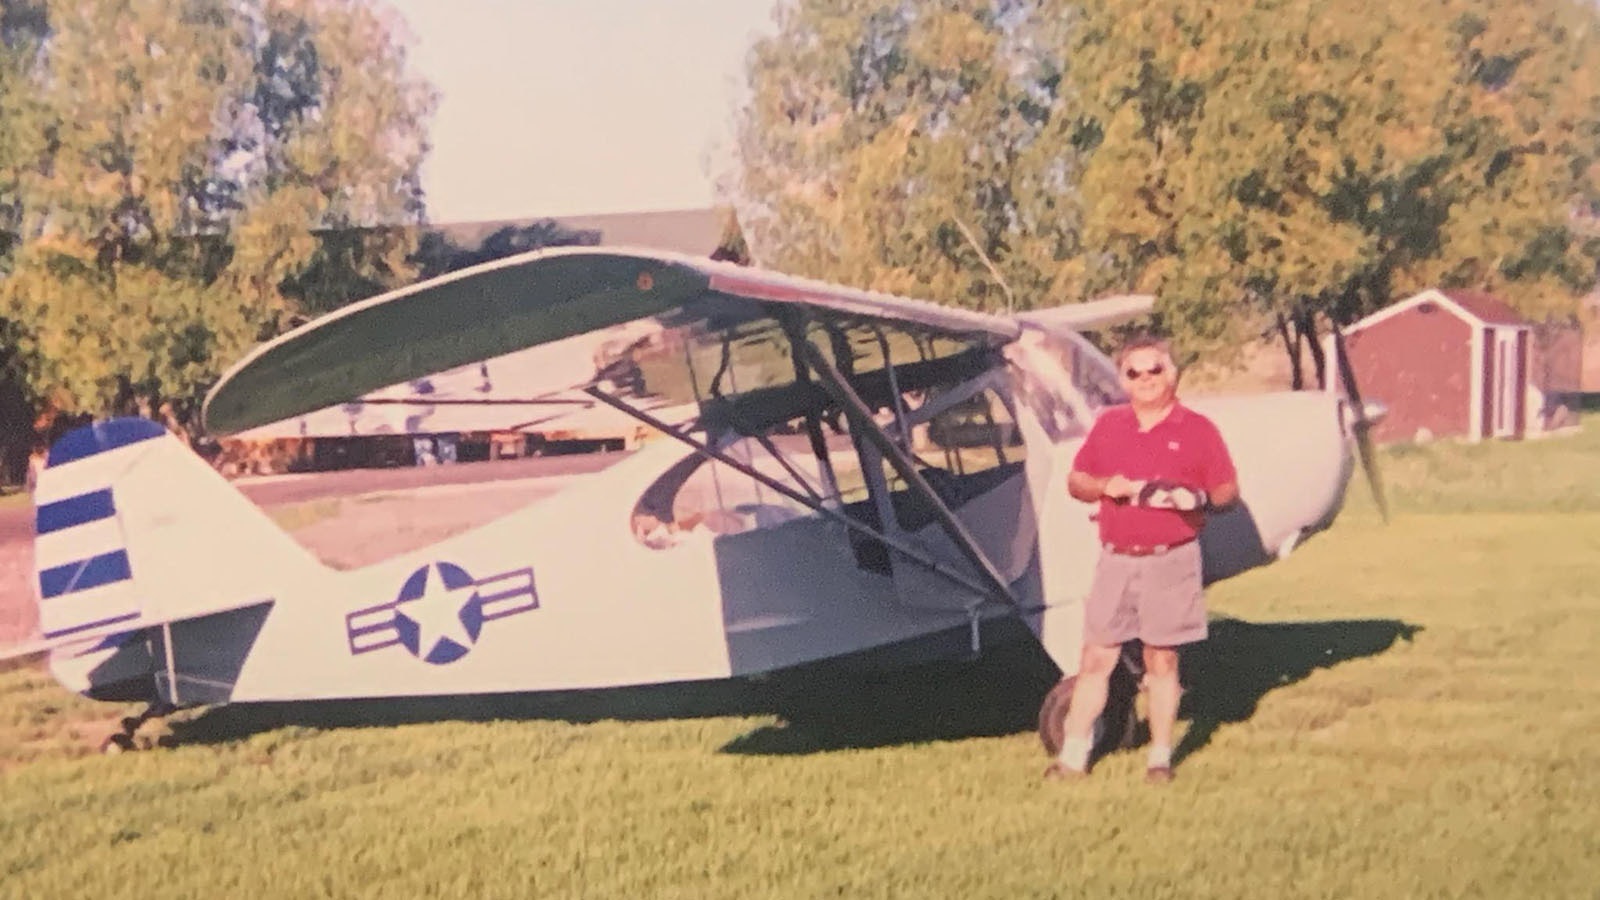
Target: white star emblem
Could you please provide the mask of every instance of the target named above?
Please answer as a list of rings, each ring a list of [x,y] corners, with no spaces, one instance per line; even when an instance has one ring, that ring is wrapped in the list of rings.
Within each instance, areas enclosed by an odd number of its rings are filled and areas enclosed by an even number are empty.
[[[444,662],[452,660],[463,653],[475,643],[462,619],[463,609],[471,600],[476,590],[476,583],[470,581],[456,588],[448,588],[437,566],[430,566],[426,571],[423,591],[420,597],[396,605],[396,616],[410,621],[417,629],[416,654],[429,662]],[[441,647],[441,641],[451,642]],[[440,659],[441,654],[449,659]]]

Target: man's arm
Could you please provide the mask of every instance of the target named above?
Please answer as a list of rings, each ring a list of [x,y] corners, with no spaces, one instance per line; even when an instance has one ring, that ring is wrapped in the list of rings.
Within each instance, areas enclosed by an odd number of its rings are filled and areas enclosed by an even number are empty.
[[[1224,509],[1239,500],[1238,477],[1233,460],[1219,429],[1209,421],[1209,446],[1205,446],[1204,478],[1209,507],[1213,509]]]
[[[1139,486],[1120,474],[1096,475],[1090,473],[1114,471],[1115,465],[1105,457],[1102,445],[1104,440],[1103,434],[1106,418],[1102,417],[1094,423],[1075,457],[1069,474],[1067,487],[1069,495],[1083,502],[1094,503],[1104,498],[1127,499],[1138,493]]]
[[[1080,471],[1074,470],[1069,473],[1068,482],[1068,491],[1071,496],[1083,502],[1090,503],[1099,501],[1104,494],[1106,485],[1109,479],[1096,477]]]

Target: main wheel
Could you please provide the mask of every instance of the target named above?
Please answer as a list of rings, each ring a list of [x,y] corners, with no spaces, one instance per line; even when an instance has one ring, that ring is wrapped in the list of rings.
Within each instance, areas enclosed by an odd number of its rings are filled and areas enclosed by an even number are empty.
[[[1138,721],[1135,703],[1139,689],[1138,679],[1122,664],[1113,669],[1109,684],[1106,705],[1094,728],[1094,755],[1136,746]],[[1061,679],[1047,694],[1039,708],[1038,733],[1046,755],[1053,757],[1058,755],[1064,742],[1065,720],[1077,678],[1070,675]]]
[[[1064,742],[1065,718],[1069,708],[1071,696],[1076,680],[1076,676],[1069,676],[1061,679],[1047,694],[1040,707],[1038,721],[1038,733],[1046,755],[1053,758],[1058,755]]]

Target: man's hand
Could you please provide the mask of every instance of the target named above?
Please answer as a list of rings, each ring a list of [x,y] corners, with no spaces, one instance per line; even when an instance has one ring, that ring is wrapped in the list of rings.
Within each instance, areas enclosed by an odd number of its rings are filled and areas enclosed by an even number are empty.
[[[1205,491],[1170,482],[1153,481],[1146,484],[1136,501],[1140,505],[1152,508],[1191,511],[1202,509],[1208,505],[1209,499]]]
[[[1068,489],[1071,496],[1084,502],[1097,502],[1104,498],[1122,502],[1133,502],[1144,488],[1146,482],[1133,480],[1119,474],[1104,478],[1095,477],[1079,471],[1073,471],[1069,474]]]
[[[1119,474],[1111,476],[1106,480],[1103,490],[1104,495],[1116,500],[1127,500],[1139,495],[1144,483],[1131,480]]]

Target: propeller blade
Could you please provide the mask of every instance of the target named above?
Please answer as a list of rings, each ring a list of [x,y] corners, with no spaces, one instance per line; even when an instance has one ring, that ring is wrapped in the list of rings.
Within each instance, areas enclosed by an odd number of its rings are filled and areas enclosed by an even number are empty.
[[[1382,519],[1386,524],[1389,520],[1389,509],[1376,461],[1371,435],[1371,423],[1364,419],[1357,422],[1356,431],[1357,446],[1368,482]]]
[[[1382,519],[1386,524],[1389,519],[1389,512],[1370,432],[1375,423],[1368,417],[1366,406],[1360,395],[1352,365],[1349,360],[1342,331],[1336,324],[1333,330],[1339,374],[1352,412],[1352,431],[1355,438],[1363,470]]]

